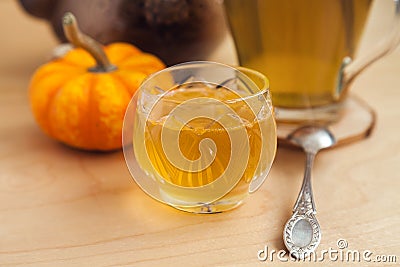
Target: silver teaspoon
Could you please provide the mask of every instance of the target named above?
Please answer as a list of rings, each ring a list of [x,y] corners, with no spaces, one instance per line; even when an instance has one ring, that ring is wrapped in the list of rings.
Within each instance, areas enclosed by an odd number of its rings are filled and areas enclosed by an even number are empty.
[[[296,130],[288,136],[288,140],[293,144],[302,148],[306,154],[306,163],[304,177],[301,189],[294,207],[292,216],[286,223],[283,234],[284,242],[291,256],[301,259],[305,258],[316,249],[320,242],[321,238],[321,229],[315,216],[316,212],[312,191],[311,182],[311,171],[316,154],[319,150],[330,147],[335,144],[335,138],[326,128],[318,126],[304,126]]]

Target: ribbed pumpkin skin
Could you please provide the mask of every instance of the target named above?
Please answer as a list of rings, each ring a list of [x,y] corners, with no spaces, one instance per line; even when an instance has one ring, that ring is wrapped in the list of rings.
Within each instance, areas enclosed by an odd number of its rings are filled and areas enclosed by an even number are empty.
[[[91,72],[87,69],[95,66],[96,62],[89,53],[80,48],[73,49],[63,57],[52,61],[40,67],[34,74],[30,84],[29,92],[31,107],[36,120],[45,133],[53,138],[73,147],[86,150],[103,151],[115,150],[122,147],[122,127],[125,111],[131,98],[143,80],[150,74],[166,67],[157,57],[142,52],[132,45],[123,43],[115,43],[103,48],[111,63],[118,69],[108,72]]]

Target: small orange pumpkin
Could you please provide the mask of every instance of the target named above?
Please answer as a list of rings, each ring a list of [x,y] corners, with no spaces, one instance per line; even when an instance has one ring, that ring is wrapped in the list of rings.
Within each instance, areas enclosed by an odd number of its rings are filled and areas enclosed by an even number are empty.
[[[31,81],[29,90],[31,107],[36,120],[46,134],[70,146],[86,150],[96,150],[105,151],[117,149],[122,146],[122,127],[124,115],[129,101],[141,83],[148,75],[166,67],[155,55],[144,53],[132,45],[124,43],[115,43],[102,48],[100,44],[79,31],[75,17],[70,13],[66,13],[63,19],[64,30],[67,37],[72,44],[82,48],[75,48],[62,57],[54,60],[40,67],[35,73]]]

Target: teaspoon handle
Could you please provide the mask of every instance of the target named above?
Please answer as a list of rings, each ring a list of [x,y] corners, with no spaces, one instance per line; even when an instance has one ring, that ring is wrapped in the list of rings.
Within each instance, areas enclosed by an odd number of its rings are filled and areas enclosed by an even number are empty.
[[[306,151],[306,166],[302,186],[295,205],[293,209],[293,214],[286,224],[283,233],[284,242],[291,255],[297,258],[303,259],[316,249],[319,244],[321,237],[321,229],[315,216],[316,212],[315,206],[312,193],[311,180],[311,171],[316,153],[312,152]]]
[[[303,214],[311,212],[315,215],[316,211],[312,190],[311,179],[311,172],[316,153],[310,152],[306,152],[306,163],[303,181],[298,197],[293,209],[293,213],[298,213]]]

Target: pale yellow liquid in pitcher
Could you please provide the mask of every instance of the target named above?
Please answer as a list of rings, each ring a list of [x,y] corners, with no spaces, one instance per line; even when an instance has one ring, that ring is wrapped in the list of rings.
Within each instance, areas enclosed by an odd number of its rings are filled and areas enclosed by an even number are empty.
[[[354,57],[372,0],[224,0],[226,10],[237,49],[240,65],[255,69],[266,75],[270,78],[272,98],[274,106],[292,108],[304,108],[329,104],[335,101],[337,97],[335,90],[338,84],[338,76],[340,67],[344,57]]]
[[[147,114],[138,112],[136,121],[134,146],[135,154],[139,164],[149,175],[163,184],[167,183],[182,187],[194,188],[210,184],[218,178],[223,179],[231,179],[231,177],[224,177],[223,174],[230,160],[232,147],[229,132],[237,129],[224,129],[219,123],[208,118],[195,118],[181,128],[165,128],[164,123],[168,114],[176,105],[189,99],[200,97],[206,97],[223,101],[237,99],[238,95],[230,90],[223,87],[216,89],[199,82],[184,85],[170,91],[154,109],[146,121]],[[271,112],[262,117],[256,117],[243,101],[228,104],[244,122],[250,149],[248,163],[245,170],[234,169],[234,173],[243,173],[242,177],[230,194],[231,198],[241,199],[247,192],[249,183],[253,177],[258,175],[271,165],[276,149],[276,139],[275,124]],[[212,163],[202,171],[186,171],[174,166],[164,152],[161,137],[161,131],[169,131],[179,136],[179,148],[182,154],[189,160],[196,160],[201,156],[199,149],[200,142],[207,138],[212,139],[216,146],[216,156]],[[165,187],[163,193],[172,198],[179,197],[183,202],[187,198],[181,195],[177,197],[173,187]],[[144,133],[137,131],[142,125],[145,129]],[[207,109],[218,109],[211,105]],[[234,151],[240,155],[244,151]],[[265,135],[262,140],[261,131]],[[261,154],[262,149],[267,153]],[[238,166],[231,166],[237,169]],[[219,187],[214,190],[221,190]]]

